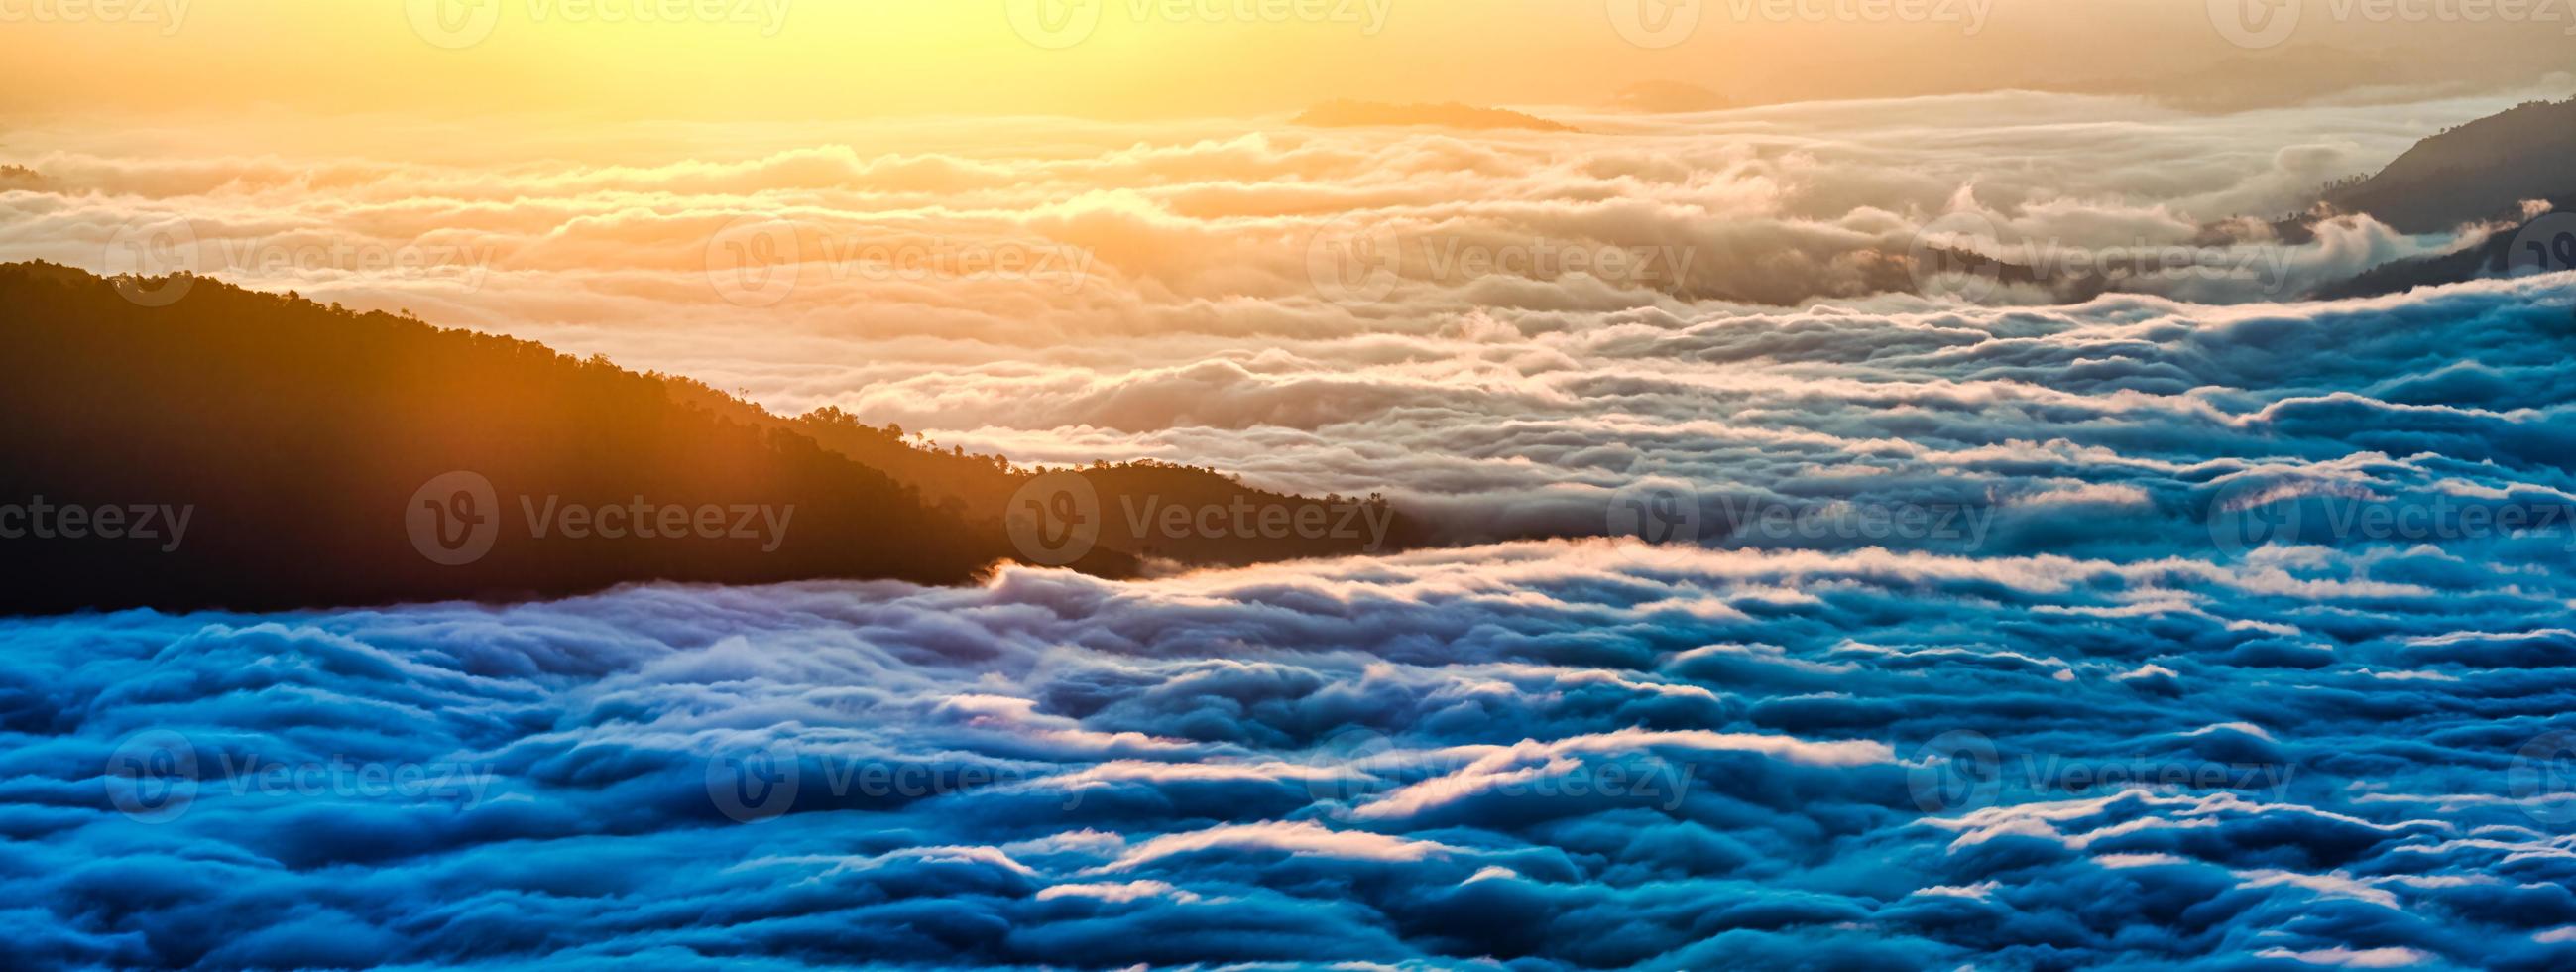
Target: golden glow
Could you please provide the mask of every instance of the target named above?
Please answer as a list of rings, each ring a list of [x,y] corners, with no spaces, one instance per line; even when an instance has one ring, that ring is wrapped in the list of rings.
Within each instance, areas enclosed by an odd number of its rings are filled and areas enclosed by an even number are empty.
[[[1924,6],[1929,21],[1853,20],[1836,14],[1853,0],[1805,0],[1787,16],[1741,16],[1735,3],[1707,1],[1685,42],[1641,44],[1620,26],[1621,7],[1658,8],[1673,0],[0,0],[0,59],[11,65],[0,109],[21,114],[71,109],[236,111],[264,103],[306,111],[471,115],[498,112],[558,113],[598,119],[816,119],[904,114],[1239,115],[1291,111],[1331,98],[1505,104],[1600,104],[1629,84],[1679,80],[1762,101],[1991,86],[2004,73],[2048,72],[2104,53],[2078,50],[2059,27],[2081,5],[2096,29],[2081,33],[2137,50],[2150,35],[2206,40],[2207,24],[2163,6],[2120,0],[2024,5],[1985,0],[1945,0]],[[1070,16],[1070,33],[1048,33],[1040,16]],[[2155,27],[2102,28],[2156,11]],[[89,22],[62,22],[64,11],[82,11]],[[94,19],[112,4],[124,19]]]

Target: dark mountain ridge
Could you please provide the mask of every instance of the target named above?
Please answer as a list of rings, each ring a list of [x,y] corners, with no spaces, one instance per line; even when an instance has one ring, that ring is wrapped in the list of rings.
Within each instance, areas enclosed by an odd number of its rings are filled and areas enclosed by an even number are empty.
[[[639,581],[756,584],[830,578],[969,583],[998,562],[1027,559],[1009,528],[1015,494],[1042,471],[916,442],[834,411],[788,420],[699,384],[563,355],[541,345],[189,278],[175,303],[128,299],[135,284],[47,264],[0,265],[0,492],[0,615],[124,608],[270,610],[417,601],[571,595]],[[1323,505],[1328,502],[1254,490],[1210,470],[1134,462],[1080,470],[1099,495],[1099,537],[1067,566],[1107,576],[1136,575],[1152,557],[1196,565],[1350,554],[1411,543],[1423,529],[1374,501],[1389,528],[1380,537],[1138,536],[1117,512],[1140,501]]]
[[[2325,201],[2339,211],[2366,213],[2403,232],[2416,235],[2443,232],[2471,223],[2524,219],[2524,201],[2561,198],[2576,191],[2576,98],[2563,102],[2532,101],[2426,138],[2372,177],[2327,191]]]

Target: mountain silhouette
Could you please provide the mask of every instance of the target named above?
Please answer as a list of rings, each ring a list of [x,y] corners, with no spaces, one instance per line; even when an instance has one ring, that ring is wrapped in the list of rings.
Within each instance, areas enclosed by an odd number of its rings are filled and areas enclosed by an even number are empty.
[[[2576,133],[2576,98],[2565,102],[2529,101],[2505,112],[2467,123],[2426,139],[2374,176],[2328,187],[2321,212],[2364,212],[2404,232],[2427,235],[2481,224],[2489,230],[2484,241],[2454,252],[2392,262],[2320,288],[2313,296],[2328,300],[2399,294],[2418,288],[2510,275],[2516,263],[2516,239],[2532,220],[2576,208]],[[2284,224],[2286,238],[2303,239],[2312,216]]]
[[[2328,190],[2324,199],[2338,211],[2366,213],[2399,230],[2413,235],[2446,232],[2466,224],[2523,219],[2523,202],[2534,200],[2563,200],[2576,194],[2576,98],[2563,102],[2536,101],[2450,129],[2422,141],[2372,177]]]
[[[924,443],[832,410],[787,420],[697,383],[562,355],[540,344],[233,287],[208,278],[111,279],[39,262],[0,266],[1,341],[0,422],[0,615],[131,608],[265,610],[455,599],[498,600],[576,594],[638,581],[755,584],[831,578],[968,583],[999,561],[1028,560],[1008,529],[1014,495],[1042,471]],[[1099,539],[1066,566],[1111,577],[1149,570],[1148,558],[1190,565],[1360,553],[1417,542],[1424,529],[1375,500],[1305,499],[1251,489],[1211,471],[1146,462],[1080,469],[1098,497]],[[1132,530],[1125,510],[1208,504],[1348,507],[1384,529],[1286,538],[1232,529],[1173,541],[1163,529]]]

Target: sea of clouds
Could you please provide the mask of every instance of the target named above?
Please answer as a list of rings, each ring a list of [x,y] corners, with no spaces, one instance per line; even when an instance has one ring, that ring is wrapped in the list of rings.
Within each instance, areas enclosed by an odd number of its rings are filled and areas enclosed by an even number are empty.
[[[552,125],[543,119],[458,126],[247,111],[216,125],[135,119],[109,127],[88,116],[20,120],[0,156],[34,175],[0,180],[0,260],[45,259],[108,272],[195,270],[240,284],[544,341],[566,351],[699,378],[786,411],[852,402],[865,388],[1000,361],[1048,373],[1193,362],[1226,352],[1361,338],[1422,339],[1479,328],[1487,316],[1581,321],[1648,308],[1686,319],[1753,308],[2055,302],[2111,289],[2218,303],[2288,300],[2391,260],[2451,250],[2483,240],[2479,227],[2415,238],[2359,216],[2331,222],[2303,244],[2273,241],[2267,222],[2308,209],[2326,182],[2374,172],[2426,136],[2537,96],[2565,96],[2564,78],[2528,91],[2378,97],[2213,116],[2131,98],[2016,92],[1647,115],[1531,107],[1579,132],[1304,128],[1284,118],[1109,123],[1053,119],[898,119],[830,125]],[[1953,254],[1977,254],[2047,271],[2043,283],[1963,275]],[[972,429],[943,415],[922,428]]]
[[[1052,121],[1057,160],[751,147],[757,162],[674,166],[428,165],[135,161],[99,145],[35,159],[45,185],[0,193],[5,253],[148,208],[383,228],[389,239],[490,232],[514,241],[484,279],[314,270],[294,286],[321,299],[396,306],[709,378],[784,408],[832,404],[1030,462],[1144,456],[1210,464],[1276,489],[1387,493],[1461,547],[1117,582],[1018,568],[964,590],[865,584],[630,589],[555,603],[173,617],[147,613],[0,622],[0,936],[21,965],[256,968],[505,964],[772,967],[1630,968],[2563,967],[2576,962],[2576,452],[2576,276],[2533,277],[2329,305],[2199,276],[2051,306],[1993,279],[1943,297],[1855,291],[1768,305],[1754,289],[1908,251],[1914,228],[1961,213],[2100,242],[2264,212],[2490,106],[2469,101],[2199,118],[2104,99],[2000,96],[1645,120],[1585,117],[1586,135],[1256,134],[1163,144]],[[792,288],[705,261],[787,242],[741,220],[801,205],[795,249],[812,253],[861,200],[850,226],[976,223],[1089,248],[1095,267],[1070,290],[1041,274],[903,280],[799,265]],[[1692,249],[1717,280],[1314,270],[1315,229],[1361,212],[1494,250],[1550,239]],[[2349,267],[2472,237],[2411,240],[2355,220],[2283,265]]]
[[[1390,475],[1456,513],[1598,519],[1631,497],[1649,540],[1539,540],[1118,582],[1016,568],[970,590],[831,583],[757,589],[639,588],[562,602],[245,616],[132,613],[0,625],[0,934],[24,965],[304,968],[365,964],[1352,968],[2075,967],[2564,967],[2576,958],[2576,543],[2569,355],[2576,278],[2487,283],[2375,302],[2216,308],[2127,295],[2061,308],[1674,317],[1648,308],[1590,328],[1470,337],[1431,361],[1389,338],[1382,368],[1319,391],[1284,349],[1139,378],[1186,391],[1037,395],[1004,405],[1107,427],[1170,425],[1233,400],[1242,413],[1171,439],[1331,475]]]

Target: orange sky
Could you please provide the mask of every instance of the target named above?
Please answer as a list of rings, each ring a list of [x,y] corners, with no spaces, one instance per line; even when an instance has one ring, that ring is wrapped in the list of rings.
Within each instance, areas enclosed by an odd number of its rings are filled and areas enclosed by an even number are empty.
[[[261,103],[315,112],[384,111],[450,116],[531,111],[601,118],[804,119],[910,114],[1223,115],[1288,111],[1332,97],[1501,104],[1600,104],[1637,81],[1684,80],[1765,101],[2046,84],[2087,74],[2142,76],[2248,53],[2223,41],[2195,0],[1330,0],[0,0],[0,61],[9,64],[0,109],[15,114],[91,109],[226,112]],[[2297,42],[2337,43],[2353,26],[2309,22]],[[1644,20],[1672,2],[1687,31],[1647,32]],[[2372,43],[2441,35],[2443,30],[2380,30]],[[1049,12],[1065,16],[1066,31],[1047,30]]]

